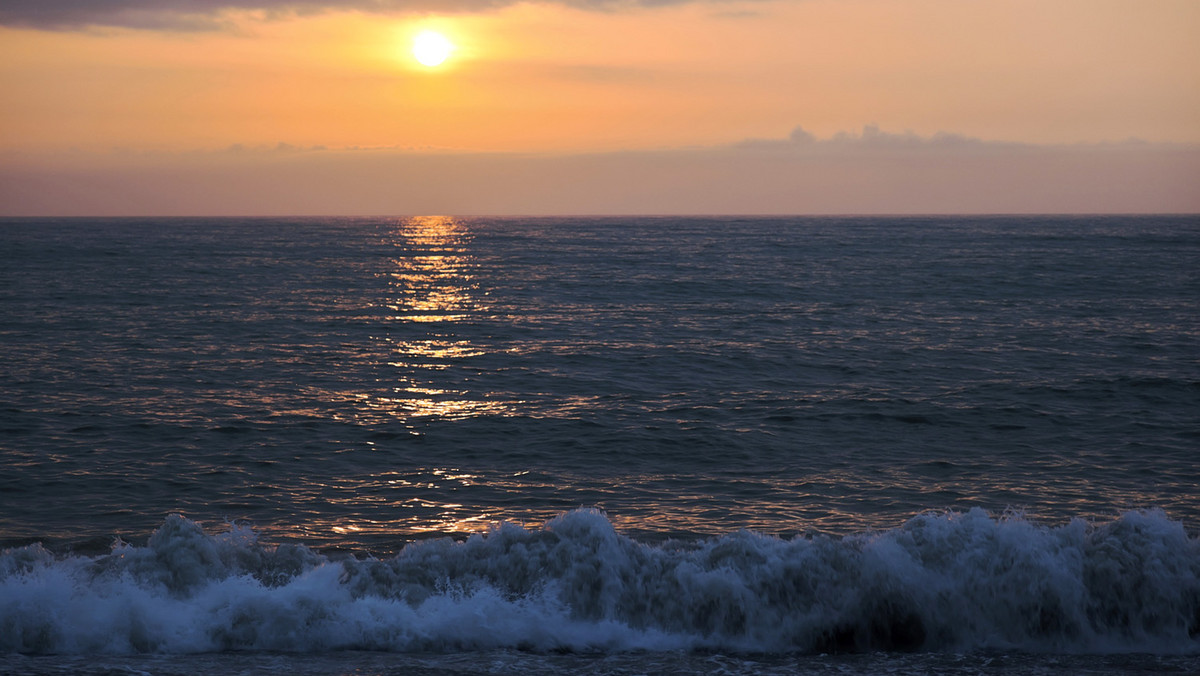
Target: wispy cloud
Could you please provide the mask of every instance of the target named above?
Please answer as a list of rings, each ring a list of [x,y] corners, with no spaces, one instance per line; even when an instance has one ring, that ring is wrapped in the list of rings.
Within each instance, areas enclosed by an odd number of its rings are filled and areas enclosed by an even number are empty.
[[[870,127],[820,140],[800,129],[785,139],[749,141],[729,146],[673,150],[562,155],[438,153],[395,149],[235,148],[219,152],[166,155],[0,157],[0,215],[347,215],[436,213],[473,214],[800,214],[1129,213],[1200,212],[1200,146],[1137,142],[1067,145],[996,143],[950,134],[927,136],[887,132]]]
[[[482,11],[516,4],[519,0],[294,0],[3,0],[0,4],[0,25],[51,30],[70,30],[93,26],[114,26],[143,29],[190,30],[213,30],[225,26],[219,17],[223,11],[236,10],[260,13],[265,18],[347,10],[379,13],[400,12],[431,12],[446,13]],[[609,11],[623,8],[661,6],[711,0],[543,0],[549,3],[590,10]]]

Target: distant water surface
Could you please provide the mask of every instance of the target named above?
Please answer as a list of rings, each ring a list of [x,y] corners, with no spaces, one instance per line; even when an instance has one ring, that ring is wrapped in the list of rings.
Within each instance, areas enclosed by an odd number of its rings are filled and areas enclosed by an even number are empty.
[[[765,656],[915,649],[935,661],[948,655],[1150,653],[1191,666],[1200,646],[1200,217],[765,218],[27,219],[0,221],[0,548],[0,651],[25,653],[33,670],[39,655],[330,651],[465,652],[503,661],[506,650],[599,652],[611,667],[628,650],[688,655],[681,672],[705,670],[692,650]],[[1083,661],[1070,668],[1125,671],[1130,662]],[[472,671],[447,658],[431,667]],[[898,669],[932,670],[919,660]]]

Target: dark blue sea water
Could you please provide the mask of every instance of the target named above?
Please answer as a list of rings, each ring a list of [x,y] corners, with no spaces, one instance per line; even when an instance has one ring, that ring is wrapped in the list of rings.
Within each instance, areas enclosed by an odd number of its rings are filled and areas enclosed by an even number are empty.
[[[294,673],[1143,673],[1200,669],[1200,216],[782,218],[12,219],[0,221],[0,638],[1,672]]]

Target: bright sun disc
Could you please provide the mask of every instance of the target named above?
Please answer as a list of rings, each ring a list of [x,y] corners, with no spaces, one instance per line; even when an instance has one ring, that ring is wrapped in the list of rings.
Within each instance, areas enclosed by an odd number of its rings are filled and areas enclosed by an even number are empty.
[[[417,61],[423,65],[430,67],[437,66],[444,62],[453,50],[454,46],[446,37],[439,33],[427,30],[420,33],[414,39],[412,52]]]

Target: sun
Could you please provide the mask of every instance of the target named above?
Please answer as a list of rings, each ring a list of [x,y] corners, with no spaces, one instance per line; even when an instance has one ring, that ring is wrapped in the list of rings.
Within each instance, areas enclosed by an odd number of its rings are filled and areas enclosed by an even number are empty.
[[[442,34],[431,30],[424,30],[414,38],[412,50],[413,55],[418,62],[427,67],[435,67],[441,65],[450,55],[456,47]]]

